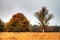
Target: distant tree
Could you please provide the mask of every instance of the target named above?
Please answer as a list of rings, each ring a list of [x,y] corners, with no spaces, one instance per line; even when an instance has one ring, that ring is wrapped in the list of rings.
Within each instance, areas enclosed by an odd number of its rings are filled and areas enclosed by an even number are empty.
[[[58,32],[59,28],[59,26],[54,26],[53,29],[54,32]]]
[[[53,26],[46,26],[45,30],[43,31],[48,32],[53,32]]]
[[[29,26],[30,28],[30,24],[26,17],[21,13],[18,13],[13,15],[11,20],[7,23],[6,22],[6,26],[5,24],[6,31],[11,32],[25,32],[30,31]]]
[[[35,28],[34,25],[31,24],[30,26],[30,30],[31,32],[35,32]]]
[[[59,33],[60,31],[60,25],[58,31]]]
[[[35,13],[35,15],[38,19],[39,21],[40,29],[43,30],[43,33],[46,26],[44,25],[47,25],[49,20],[53,18],[53,14],[48,14],[48,11],[46,7],[42,7],[42,10],[39,10],[39,11]]]
[[[33,32],[40,32],[40,27],[39,26],[34,24],[33,26],[32,23],[30,26],[30,30]]]
[[[0,19],[0,32],[3,32],[4,31],[4,27],[5,23]]]
[[[40,32],[40,27],[38,25],[34,25],[34,32]]]

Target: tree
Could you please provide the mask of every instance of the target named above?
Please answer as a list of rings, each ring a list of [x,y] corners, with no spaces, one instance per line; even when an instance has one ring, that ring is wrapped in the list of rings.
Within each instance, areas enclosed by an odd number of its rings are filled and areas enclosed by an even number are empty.
[[[30,24],[30,31],[33,32],[34,32],[34,25]]]
[[[56,25],[56,26],[53,27],[53,31],[56,32],[58,32],[59,28],[60,27]]]
[[[39,21],[40,29],[44,31],[44,30],[46,26],[44,25],[47,25],[49,20],[53,18],[53,14],[48,14],[48,11],[46,7],[42,7],[42,10],[39,10],[39,11],[35,13],[35,15],[38,19]]]
[[[6,31],[11,32],[25,32],[30,31],[29,26],[30,28],[30,24],[26,17],[22,14],[24,13],[16,13],[18,14],[14,14],[11,19],[8,23],[7,22],[5,26],[6,30]]]
[[[5,23],[0,19],[0,32],[3,32],[4,31],[4,27]]]

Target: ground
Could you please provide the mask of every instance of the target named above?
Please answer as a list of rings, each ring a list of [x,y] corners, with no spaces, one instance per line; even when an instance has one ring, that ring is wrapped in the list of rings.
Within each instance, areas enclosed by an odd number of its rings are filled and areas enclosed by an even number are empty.
[[[17,33],[16,31],[16,33],[10,32],[0,32],[0,40],[60,40],[60,33],[58,32],[43,32],[45,33],[41,32],[21,32]]]

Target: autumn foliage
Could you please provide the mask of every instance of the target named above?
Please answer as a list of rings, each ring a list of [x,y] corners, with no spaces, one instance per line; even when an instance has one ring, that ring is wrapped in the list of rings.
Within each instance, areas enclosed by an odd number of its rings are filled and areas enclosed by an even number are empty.
[[[49,13],[48,9],[44,6],[40,9],[42,10],[40,10],[36,12],[35,11],[35,16],[38,20],[38,26],[37,24],[31,25],[33,24],[30,24],[29,20],[25,17],[23,13],[17,13],[13,15],[12,16],[9,22],[4,23],[0,18],[0,32],[60,32],[60,26],[50,26],[48,25],[50,20],[55,17],[54,16],[54,15]],[[33,20],[34,22],[34,19]],[[7,19],[7,21],[8,21],[8,20]]]
[[[15,14],[14,14],[8,23],[7,22],[5,26],[6,30],[6,31],[11,32],[26,32],[31,30],[29,28],[30,24],[28,20],[23,14],[24,13],[17,13]]]

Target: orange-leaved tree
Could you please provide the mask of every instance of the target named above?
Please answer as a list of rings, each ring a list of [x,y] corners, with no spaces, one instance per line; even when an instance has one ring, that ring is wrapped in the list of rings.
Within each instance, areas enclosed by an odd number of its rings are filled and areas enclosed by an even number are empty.
[[[22,14],[24,13],[17,13],[15,14],[14,14],[8,23],[7,22],[5,26],[6,30],[6,31],[11,32],[26,32],[31,30],[29,29],[30,25],[29,20]]]

